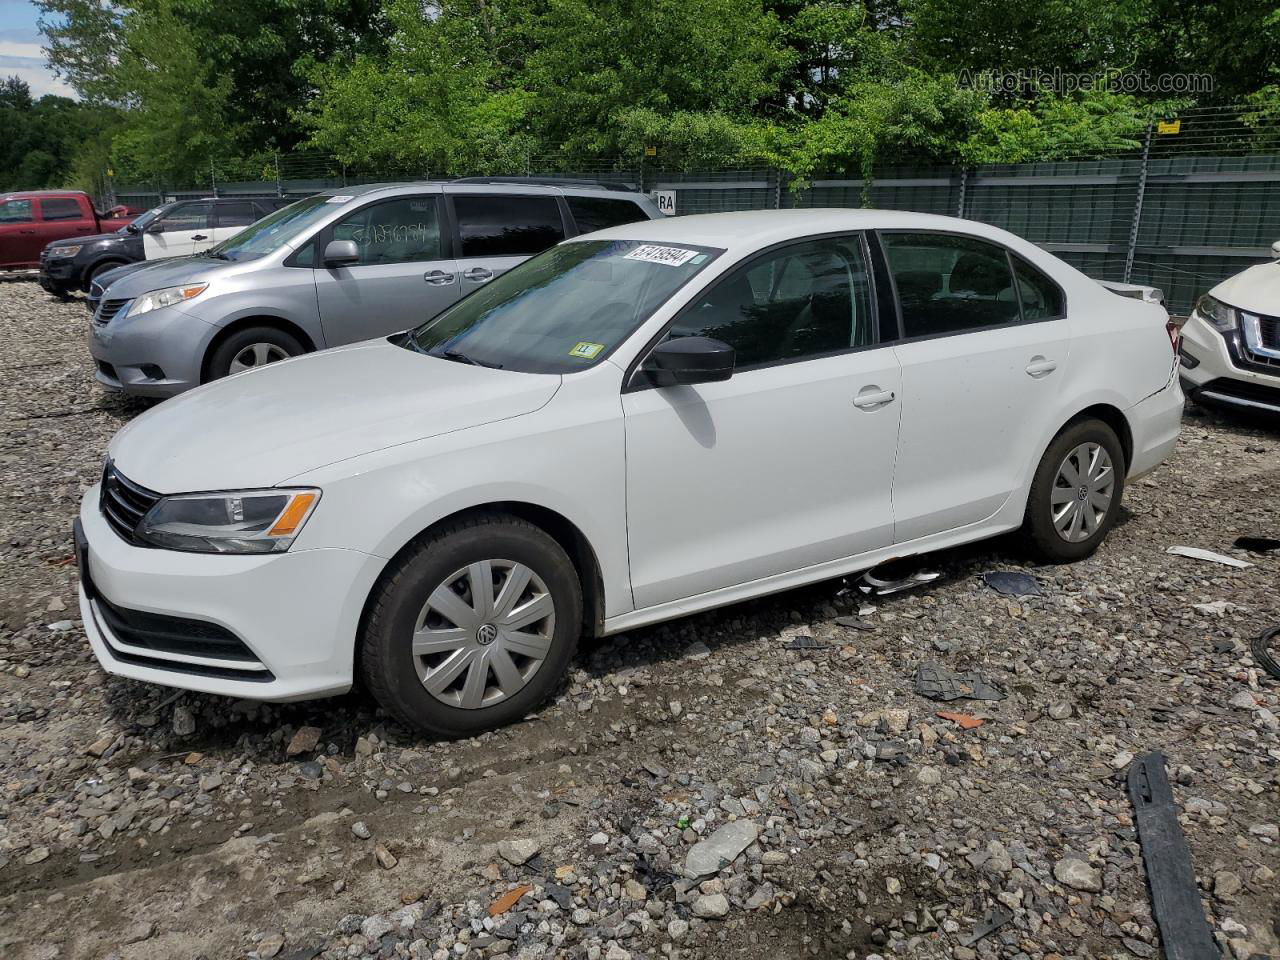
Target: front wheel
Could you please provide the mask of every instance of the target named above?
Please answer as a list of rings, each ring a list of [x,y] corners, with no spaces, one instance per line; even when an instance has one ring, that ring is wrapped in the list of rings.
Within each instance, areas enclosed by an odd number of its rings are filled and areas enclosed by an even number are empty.
[[[303,345],[292,335],[273,327],[251,327],[236,332],[221,343],[213,353],[208,366],[208,379],[212,380],[264,366],[305,352]]]
[[[1030,491],[1024,523],[1024,532],[1033,551],[1047,563],[1066,563],[1089,557],[1100,545],[1117,518],[1123,492],[1126,466],[1121,445],[1113,429],[1101,420],[1087,419],[1069,425],[1050,444],[1037,469]]]
[[[494,514],[461,521],[420,540],[387,574],[375,592],[363,630],[359,666],[366,686],[383,707],[406,724],[432,735],[448,738],[468,737],[516,721],[551,695],[567,671],[575,651],[582,625],[582,593],[576,570],[561,545],[539,528],[518,518]]]

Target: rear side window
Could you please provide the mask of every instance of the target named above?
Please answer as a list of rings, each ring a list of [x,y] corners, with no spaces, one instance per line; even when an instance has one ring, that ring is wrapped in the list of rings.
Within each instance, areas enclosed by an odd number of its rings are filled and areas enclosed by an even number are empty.
[[[31,222],[33,218],[33,202],[29,199],[10,199],[0,203],[0,223],[8,223]]]
[[[1022,312],[1023,321],[1047,320],[1065,316],[1065,306],[1062,292],[1058,285],[1044,274],[1017,256],[1012,256]]]
[[[720,340],[735,348],[737,366],[749,367],[841,352],[876,343],[876,321],[871,302],[871,286],[859,236],[851,236],[809,241],[784,247],[755,259],[729,274],[673,322],[670,337],[703,336]]]
[[[79,203],[74,198],[43,198],[41,202],[41,209],[42,219],[47,221],[81,219],[82,213]]]
[[[249,201],[231,201],[233,202],[218,203],[215,209],[218,226],[225,227],[246,226],[256,221],[261,216],[253,203]]]
[[[548,248],[564,239],[563,223],[558,203],[554,197],[532,196],[490,196],[461,194],[453,197],[463,258],[532,255]]]
[[[906,338],[955,334],[1020,321],[1020,311],[1008,257],[1004,248],[975,238],[944,234],[884,233],[882,237],[902,312],[904,332]]]
[[[577,226],[579,233],[587,233],[615,226],[649,219],[640,206],[631,200],[581,196],[567,196],[566,200]]]

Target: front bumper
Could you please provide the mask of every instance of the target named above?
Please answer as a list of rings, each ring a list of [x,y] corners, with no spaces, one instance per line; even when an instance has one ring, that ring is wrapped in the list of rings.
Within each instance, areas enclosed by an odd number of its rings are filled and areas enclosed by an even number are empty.
[[[1179,373],[1184,391],[1194,400],[1231,407],[1240,410],[1280,414],[1280,366],[1273,375],[1257,365],[1241,360],[1238,344],[1209,327],[1196,316],[1182,327],[1182,349],[1184,357]]]
[[[78,271],[76,267],[74,258],[48,258],[42,254],[40,262],[38,281],[41,287],[51,292],[57,289],[64,290],[78,285]]]
[[[109,527],[99,508],[99,487],[95,485],[83,499],[77,529],[77,552],[81,565],[80,611],[89,642],[103,670],[133,679],[225,696],[274,701],[298,700],[342,693],[352,686],[355,644],[363,605],[385,561],[354,550],[327,548],[260,556],[206,555],[132,546]],[[232,656],[184,643],[164,647],[140,646],[131,636],[111,627],[122,609],[133,615],[152,616],[161,622],[195,621],[216,627],[219,634],[238,638],[241,655]]]
[[[118,316],[103,325],[91,319],[87,339],[89,351],[95,362],[97,380],[105,388],[134,395],[163,398],[173,396],[200,385],[203,358],[218,329],[213,325],[170,307],[149,312],[136,317]]]

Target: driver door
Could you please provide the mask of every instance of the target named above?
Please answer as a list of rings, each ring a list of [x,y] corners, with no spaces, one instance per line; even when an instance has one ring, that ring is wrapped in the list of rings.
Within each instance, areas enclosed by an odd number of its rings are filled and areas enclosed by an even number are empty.
[[[208,201],[192,201],[178,204],[161,217],[154,221],[144,230],[143,241],[145,259],[151,260],[193,255],[207,251],[215,244],[212,218],[212,203]]]

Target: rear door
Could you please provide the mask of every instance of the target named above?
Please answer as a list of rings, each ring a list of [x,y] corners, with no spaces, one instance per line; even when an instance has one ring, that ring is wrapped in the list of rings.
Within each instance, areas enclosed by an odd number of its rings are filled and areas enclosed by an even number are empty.
[[[87,198],[67,197],[43,197],[38,200],[39,216],[37,231],[39,239],[38,255],[45,245],[56,240],[73,237],[77,235],[90,235],[98,232],[96,223]]]
[[[213,243],[217,244],[232,237],[261,217],[258,206],[250,200],[219,200],[214,203]]]
[[[552,194],[508,194],[477,192],[460,189],[448,195],[458,244],[461,291],[464,295],[505,272],[529,257],[559,243],[566,235],[564,212],[558,197]]]
[[[210,249],[214,243],[212,202],[208,201],[190,201],[177,204],[146,228],[143,238],[145,259],[151,260],[193,255]]]
[[[357,209],[321,233],[317,247],[319,257],[330,240],[350,240],[356,244],[361,260],[349,265],[326,267],[318,261],[314,270],[319,310],[326,343],[330,347],[398,332],[422,324],[459,298],[458,263],[447,253],[439,193],[425,192],[372,202]]]
[[[1063,294],[1053,281],[996,243],[970,236],[938,232],[881,232],[900,307],[904,338],[894,348],[902,368],[903,407],[893,492],[896,542],[901,543],[985,521],[1006,503],[1042,450],[1037,449],[1058,409],[1057,394],[1065,374],[1070,341]]]
[[[40,240],[37,223],[37,211],[35,199],[28,197],[12,197],[0,202],[0,268],[13,268],[36,265],[43,245]]]

